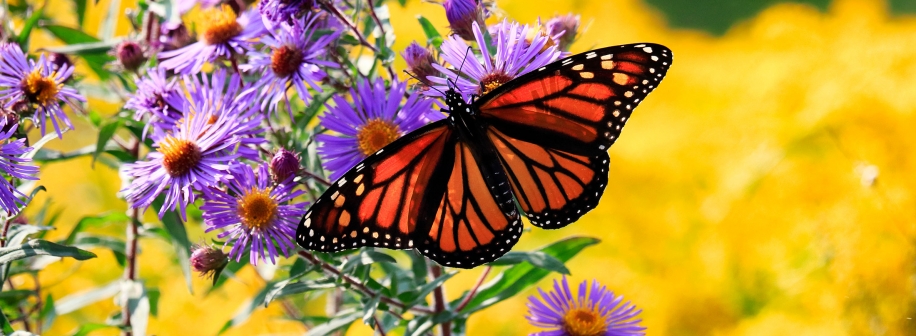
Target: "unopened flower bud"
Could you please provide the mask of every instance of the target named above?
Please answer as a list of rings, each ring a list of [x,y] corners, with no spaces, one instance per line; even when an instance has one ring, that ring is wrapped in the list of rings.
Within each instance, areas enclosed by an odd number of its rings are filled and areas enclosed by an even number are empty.
[[[475,21],[480,27],[484,27],[484,11],[481,5],[475,0],[445,0],[441,3],[445,9],[447,18],[453,33],[458,35],[465,40],[475,40],[472,27]]]
[[[280,182],[299,173],[300,168],[301,169],[299,156],[295,153],[282,148],[276,152],[270,162],[269,169],[275,181]]]
[[[546,24],[547,34],[553,38],[558,45],[559,49],[563,51],[568,51],[571,45],[576,39],[580,23],[580,15],[566,14],[568,15],[559,15],[549,20]]]
[[[418,78],[424,87],[428,84],[427,76],[435,76],[440,72],[433,67],[436,61],[429,49],[421,46],[416,42],[414,41],[405,49],[402,55],[406,62],[410,73]]]
[[[228,257],[222,250],[211,245],[194,245],[192,248],[192,253],[190,257],[190,267],[201,275],[200,276],[207,278],[211,278],[225,267],[228,263]]]
[[[116,46],[115,51],[115,55],[118,61],[123,68],[130,71],[135,71],[146,62],[146,57],[142,48],[139,43],[129,40],[125,40]]]
[[[57,53],[49,53],[47,56],[48,61],[53,65],[55,70],[61,69],[63,67],[72,67],[73,65],[72,61],[65,54]],[[71,76],[67,76],[69,77],[62,79],[65,81],[69,80]]]

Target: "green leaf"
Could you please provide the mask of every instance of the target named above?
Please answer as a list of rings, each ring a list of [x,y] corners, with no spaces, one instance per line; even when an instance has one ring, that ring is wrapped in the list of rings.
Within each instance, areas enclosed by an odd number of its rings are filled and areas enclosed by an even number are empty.
[[[120,291],[121,287],[120,280],[115,280],[106,285],[105,286],[82,292],[69,295],[57,301],[57,302],[54,308],[56,316],[64,315],[77,310],[86,306],[112,297]]]
[[[20,225],[11,226],[7,235],[7,239],[6,246],[20,245],[28,236],[42,231],[51,230],[55,228],[48,226],[41,226],[22,224]]]
[[[77,29],[56,25],[46,25],[42,27],[60,40],[69,46],[53,48],[44,48],[46,50],[68,54],[73,54],[81,56],[100,79],[104,80],[109,78],[110,74],[103,66],[114,58],[106,53],[117,44],[117,41],[102,41],[95,37]]]
[[[353,258],[348,259],[340,268],[345,272],[352,271],[357,265],[369,265],[375,263],[380,263],[384,262],[389,263],[396,263],[396,260],[392,257],[386,254],[377,251],[365,249],[361,251],[359,255]]]
[[[328,289],[336,287],[336,283],[331,279],[326,279],[314,281],[291,282],[292,278],[275,283],[269,288],[262,304],[266,307],[271,302],[281,297],[313,291],[315,290]]]
[[[80,323],[79,328],[75,333],[70,336],[87,336],[91,333],[97,330],[109,328],[113,328],[116,327],[111,325],[100,323]]]
[[[159,299],[161,295],[161,291],[157,288],[147,288],[147,294],[149,302],[150,308],[150,313],[153,317],[157,317],[158,313],[158,305]]]
[[[38,317],[42,324],[42,329],[47,330],[50,328],[57,316],[55,312],[55,302],[52,296],[49,293],[45,298],[43,305]]]
[[[381,294],[377,294],[369,299],[363,306],[363,311],[362,320],[364,324],[372,326],[374,330],[375,328],[373,322],[373,318],[380,302]]]
[[[521,263],[513,266],[503,271],[492,280],[480,288],[477,295],[469,301],[463,312],[472,313],[507,299],[517,294],[523,290],[535,284],[550,273],[551,271],[537,267],[528,263]],[[562,262],[566,262],[587,247],[597,244],[600,240],[589,237],[574,237],[561,240],[539,250],[544,253],[553,257]]]
[[[398,0],[399,5],[403,7],[407,6],[406,5],[407,0]]]
[[[355,309],[348,309],[342,311],[337,314],[330,320],[324,324],[318,325],[313,328],[309,329],[305,335],[307,336],[328,335],[335,331],[348,326],[361,317],[363,314]]]
[[[10,322],[3,312],[1,310],[0,312],[0,331],[2,331],[2,334],[6,335],[10,335],[14,333],[15,331],[12,326]]]
[[[34,27],[42,16],[45,5],[42,8],[36,11],[28,18],[24,24],[22,29],[17,37],[16,41],[24,52],[29,50],[29,41],[30,35]]]
[[[190,264],[190,250],[191,244],[188,238],[185,226],[178,214],[174,211],[167,211],[162,218],[163,225],[166,231],[169,235],[176,253],[176,257],[184,275],[189,292],[193,292]],[[162,207],[162,196],[153,201],[153,208],[157,209]]]
[[[60,257],[71,257],[78,260],[83,260],[95,258],[95,254],[75,247],[62,245],[39,239],[35,239],[20,245],[11,246],[0,248],[0,263],[6,263],[33,256],[46,255]]]
[[[570,274],[568,270],[563,263],[554,257],[539,251],[535,251],[525,252],[527,251],[517,252],[512,251],[507,253],[495,261],[489,263],[490,266],[496,266],[515,265],[523,262],[527,262],[537,267],[566,275]]]
[[[124,280],[122,283],[122,295],[126,299],[130,313],[131,330],[133,335],[146,335],[146,331],[150,312],[150,306],[149,301],[145,287],[142,282],[138,281]]]
[[[73,0],[76,8],[76,12],[78,20],[78,22],[81,26],[83,25],[85,20],[86,4],[86,0]]]
[[[443,41],[443,37],[437,30],[433,24],[427,19],[421,15],[418,15],[417,18],[427,38],[427,44],[432,45],[436,48],[439,49]]]
[[[61,244],[72,245],[77,237],[77,234],[88,228],[94,227],[95,228],[100,228],[106,226],[111,223],[129,222],[132,219],[123,212],[111,212],[95,216],[87,216],[80,219],[71,231],[67,238]]]
[[[32,150],[24,155],[23,154],[23,158],[27,158],[30,159],[34,157],[38,150],[39,150],[50,141],[58,138],[57,134],[54,132],[47,134],[38,141],[31,145]],[[62,134],[70,129],[68,128],[61,132]]]
[[[126,243],[119,238],[88,234],[79,234],[73,245],[82,248],[91,248],[95,247],[109,249],[114,255],[120,266],[124,267],[126,260]]]
[[[411,267],[415,284],[418,286],[425,283],[428,275],[428,269],[426,259],[425,257],[421,255],[415,250],[404,250],[404,253],[408,255],[411,259]]]
[[[405,331],[404,336],[417,336],[431,334],[432,329],[435,325],[432,321],[431,316],[420,316],[408,322]]]
[[[95,152],[93,156],[91,165],[93,165],[101,152],[103,152],[108,142],[114,135],[117,130],[121,125],[121,121],[117,119],[113,121],[106,124],[100,128],[96,145]]]
[[[405,306],[408,308],[412,307],[425,301],[426,297],[434,290],[457,273],[444,273],[433,281],[426,284],[421,287],[416,291],[409,291],[402,294],[398,298],[405,302]]]
[[[232,259],[221,271],[214,275],[214,281],[212,286],[207,293],[211,292],[222,286],[228,278],[232,277],[242,268],[249,263],[240,262],[236,262]],[[240,259],[247,260],[247,257],[244,256]]]

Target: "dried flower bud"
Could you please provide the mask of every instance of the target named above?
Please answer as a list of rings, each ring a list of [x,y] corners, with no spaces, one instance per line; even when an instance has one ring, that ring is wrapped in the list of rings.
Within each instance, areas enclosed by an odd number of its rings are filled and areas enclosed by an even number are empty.
[[[481,5],[475,0],[445,0],[441,3],[445,9],[447,18],[453,33],[458,35],[465,40],[474,40],[474,36],[472,26],[475,21],[481,27],[485,27],[484,20],[484,10]]]
[[[200,276],[207,278],[211,278],[221,271],[228,263],[228,257],[222,250],[211,245],[205,245],[197,244],[192,247],[192,253],[190,257],[190,262],[191,268],[200,273]]]
[[[159,42],[163,51],[176,50],[188,45],[194,42],[194,38],[190,33],[184,23],[172,26],[167,24],[163,24],[160,30],[161,34],[159,38]]]
[[[46,56],[48,60],[55,68],[55,70],[60,69],[65,66],[68,67],[72,67],[73,65],[72,61],[65,54],[57,53],[51,53]],[[72,76],[64,79],[64,81],[69,80]]]
[[[300,163],[300,157],[295,153],[282,148],[276,152],[270,162],[269,168],[274,180],[280,182],[285,180],[288,178],[297,174],[301,168]]]
[[[115,51],[115,55],[118,61],[123,68],[130,71],[135,71],[146,62],[146,58],[143,49],[139,43],[131,40],[125,40],[116,46]]]
[[[415,76],[420,79],[422,85],[426,88],[427,76],[435,76],[439,74],[439,71],[432,66],[437,63],[429,49],[421,46],[416,42],[414,41],[405,49],[402,55],[406,62],[408,67],[408,71]]]
[[[546,24],[547,34],[557,43],[560,50],[564,51],[568,51],[571,45],[576,39],[580,23],[580,15],[566,14],[568,15],[559,15],[549,20]]]

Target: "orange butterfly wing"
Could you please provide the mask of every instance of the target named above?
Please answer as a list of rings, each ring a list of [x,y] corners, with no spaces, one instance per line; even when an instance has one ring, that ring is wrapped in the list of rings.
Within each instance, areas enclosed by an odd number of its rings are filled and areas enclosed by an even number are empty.
[[[550,229],[560,228],[574,221],[596,206],[606,185],[609,160],[606,150],[615,142],[632,111],[658,84],[672,63],[671,52],[665,46],[645,43],[610,47],[575,55],[531,72],[495,90],[477,102],[482,116],[487,124],[487,136],[496,148],[501,162],[506,169],[515,195],[521,207],[534,225]]]
[[[521,235],[522,225],[505,176],[495,157],[483,158],[465,142],[460,140],[452,127],[444,119],[410,133],[370,156],[335,182],[312,206],[301,221],[297,231],[297,242],[306,249],[331,252],[368,246],[402,249],[414,248],[440,264],[456,267],[469,268],[494,260],[509,251]]]

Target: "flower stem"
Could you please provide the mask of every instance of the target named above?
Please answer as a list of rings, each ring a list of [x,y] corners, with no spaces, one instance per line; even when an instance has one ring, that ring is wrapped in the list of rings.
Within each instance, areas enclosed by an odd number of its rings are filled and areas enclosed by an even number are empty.
[[[367,0],[371,17],[373,18],[379,28],[380,34],[383,38],[387,38],[383,23],[378,16],[375,10],[375,0]],[[397,78],[397,74],[389,63],[385,65],[391,79]],[[390,41],[385,40],[386,43]]]
[[[332,183],[329,181],[314,173],[304,169],[302,169],[303,174],[307,177],[311,178],[320,183],[326,186],[330,186]]]
[[[456,309],[456,312],[461,312],[473,298],[476,294],[478,290],[485,280],[491,270],[492,266],[487,266],[476,283],[472,288],[469,293],[459,305]]]
[[[333,4],[333,2],[326,0],[320,0],[319,2],[322,7],[336,17],[349,28],[360,42],[363,45],[372,51],[372,52],[377,53],[378,51],[376,47],[370,43],[366,39],[359,30],[357,26]]]
[[[433,292],[434,305],[435,313],[439,314],[446,310],[445,303],[444,285],[435,288]],[[438,265],[430,265],[430,272],[432,277],[432,281],[442,276],[442,267]],[[451,336],[451,324],[449,320],[441,324],[441,336]]]
[[[301,249],[298,254],[305,259],[313,264],[321,267],[326,272],[338,277],[351,284],[353,287],[364,295],[369,297],[373,297],[379,294],[367,287],[358,280],[344,274],[338,269],[332,265],[326,263],[317,258],[309,252]],[[406,310],[406,305],[402,302],[385,296],[381,296],[381,301],[391,306]],[[414,312],[430,315],[434,314],[434,311],[427,307],[417,306],[408,309]]]
[[[127,213],[130,218],[127,228],[126,241],[126,266],[124,274],[124,280],[132,284],[136,280],[137,272],[137,251],[139,235],[138,228],[140,212],[138,209],[134,208],[133,204],[128,203],[128,209]],[[122,312],[123,330],[122,335],[127,336],[132,336],[131,323],[131,312],[126,293],[120,293],[125,297],[122,301]],[[132,143],[129,151],[134,159],[138,159],[140,140],[136,139]]]

